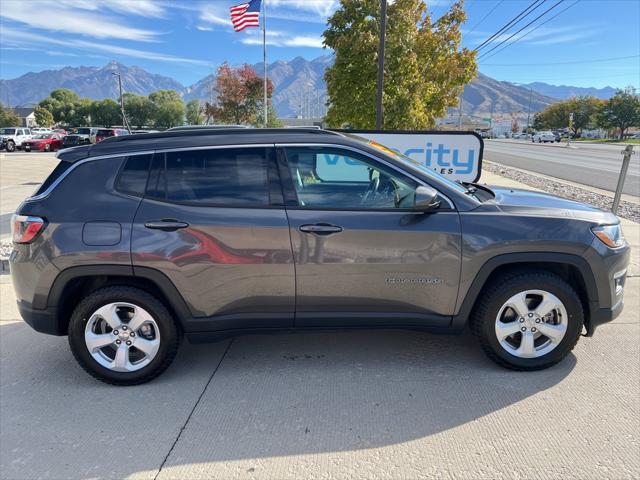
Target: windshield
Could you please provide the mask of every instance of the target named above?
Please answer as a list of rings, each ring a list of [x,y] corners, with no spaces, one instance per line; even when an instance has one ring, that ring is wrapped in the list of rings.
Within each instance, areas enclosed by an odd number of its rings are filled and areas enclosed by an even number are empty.
[[[16,131],[16,129],[4,128],[5,129],[0,129],[0,134],[5,135],[14,135]]]
[[[466,193],[469,190],[461,184],[453,181],[431,169],[422,163],[415,160],[395,150],[393,150],[377,142],[363,138],[353,134],[344,134],[349,137],[360,142],[366,143],[369,146],[375,148],[398,161],[406,164],[421,171],[431,178],[446,185],[451,188],[462,193]]]
[[[34,139],[47,139],[52,138],[53,135],[51,134],[40,134],[36,136],[35,135]]]
[[[89,128],[79,128],[75,130],[75,133],[82,135],[90,135],[91,133],[91,129]]]
[[[101,129],[97,131],[97,136],[106,137],[114,136],[114,134],[113,130],[107,129]]]

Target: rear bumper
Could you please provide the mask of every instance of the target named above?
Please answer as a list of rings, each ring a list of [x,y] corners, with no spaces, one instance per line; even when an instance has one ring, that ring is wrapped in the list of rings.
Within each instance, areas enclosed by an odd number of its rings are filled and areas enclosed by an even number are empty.
[[[62,336],[67,334],[67,332],[61,330],[54,308],[40,309],[35,309],[23,302],[18,302],[18,306],[19,312],[25,322],[35,330],[39,332],[51,335]]]

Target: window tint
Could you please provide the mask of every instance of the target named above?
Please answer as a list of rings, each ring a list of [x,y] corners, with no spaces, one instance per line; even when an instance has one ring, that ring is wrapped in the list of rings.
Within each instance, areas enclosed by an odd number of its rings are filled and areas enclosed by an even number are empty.
[[[44,182],[38,188],[34,194],[34,195],[39,195],[45,192],[49,187],[52,184],[70,168],[74,164],[66,161],[60,161],[58,164]]]
[[[140,155],[130,157],[127,159],[116,183],[116,190],[121,192],[139,196],[143,195],[145,191],[151,158],[151,155]]]
[[[320,147],[286,148],[287,160],[300,206],[312,208],[377,209],[411,208],[414,202],[416,182],[366,156],[346,150]]]
[[[272,155],[272,149],[260,148],[243,148],[241,149],[218,149],[171,152],[155,156],[147,193],[152,196],[173,201],[225,206],[269,206],[268,155]]]

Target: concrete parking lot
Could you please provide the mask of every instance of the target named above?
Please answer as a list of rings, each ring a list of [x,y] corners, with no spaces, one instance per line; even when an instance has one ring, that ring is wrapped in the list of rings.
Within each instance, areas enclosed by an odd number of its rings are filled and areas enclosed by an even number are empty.
[[[163,479],[226,478],[373,478],[530,479],[583,478],[640,479],[640,225],[625,222],[625,232],[635,249],[627,283],[625,312],[611,324],[600,327],[593,338],[584,338],[562,364],[541,372],[519,373],[501,369],[486,358],[471,335],[440,336],[408,331],[370,331],[295,333],[244,336],[208,345],[183,344],[175,362],[165,374],[147,385],[125,388],[107,386],[92,379],[77,366],[64,339],[35,333],[19,319],[8,274],[0,277],[0,479],[146,478]],[[2,239],[6,239],[8,218],[23,196],[28,195],[56,164],[52,154],[0,154],[0,214]],[[487,173],[481,179],[490,183],[516,184]]]

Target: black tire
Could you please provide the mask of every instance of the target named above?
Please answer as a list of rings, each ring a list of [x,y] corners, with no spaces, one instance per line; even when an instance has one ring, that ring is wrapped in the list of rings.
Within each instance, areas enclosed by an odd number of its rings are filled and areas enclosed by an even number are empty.
[[[9,140],[6,145],[6,151],[9,152],[14,152],[16,148],[16,146],[14,142],[10,140]]]
[[[151,294],[137,288],[128,286],[110,286],[96,290],[80,302],[73,312],[68,329],[68,340],[72,353],[82,368],[96,379],[109,384],[124,386],[146,383],[159,375],[169,367],[176,355],[182,336],[174,320],[164,304]],[[94,359],[86,346],[85,339],[85,327],[91,315],[99,308],[112,302],[127,302],[144,308],[153,318],[157,323],[160,335],[160,345],[156,355],[150,363],[141,369],[131,372],[117,372],[103,366]]]
[[[554,274],[548,272],[541,271],[537,272],[509,274],[495,280],[483,290],[472,315],[471,324],[474,334],[478,336],[482,347],[488,357],[498,364],[509,369],[521,371],[529,371],[545,369],[556,364],[566,357],[575,346],[581,334],[584,321],[584,315],[581,301],[577,293],[566,281]],[[565,335],[555,348],[542,356],[531,358],[522,358],[508,352],[499,342],[495,332],[496,318],[502,306],[513,296],[527,290],[544,290],[556,296],[563,304],[567,313],[567,329]]]
[[[51,144],[46,144],[44,148],[45,153],[46,152],[50,152],[51,150]]]

